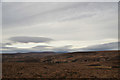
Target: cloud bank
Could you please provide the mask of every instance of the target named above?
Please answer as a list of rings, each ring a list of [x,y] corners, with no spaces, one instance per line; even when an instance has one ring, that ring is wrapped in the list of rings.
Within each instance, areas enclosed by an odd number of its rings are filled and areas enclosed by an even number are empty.
[[[8,40],[10,40],[14,42],[27,43],[31,43],[29,42],[36,43],[44,43],[48,42],[53,41],[53,39],[44,37],[33,37],[23,36],[20,36],[16,37],[12,37]]]
[[[107,50],[118,50],[118,46],[120,43],[120,42],[111,42],[113,43],[100,44],[95,45],[86,47],[85,48],[81,48],[80,50],[89,51],[100,51],[104,50],[102,51]]]
[[[62,52],[68,52],[83,51],[98,51],[113,50],[118,50],[119,49],[118,44],[119,46],[120,42],[110,42],[112,43],[100,44],[94,45],[82,48],[73,48],[73,45],[68,45],[60,47],[56,47],[52,46],[41,45],[26,49],[17,48],[13,47],[2,47],[4,52],[4,53],[8,51],[11,52],[42,52],[47,51]]]

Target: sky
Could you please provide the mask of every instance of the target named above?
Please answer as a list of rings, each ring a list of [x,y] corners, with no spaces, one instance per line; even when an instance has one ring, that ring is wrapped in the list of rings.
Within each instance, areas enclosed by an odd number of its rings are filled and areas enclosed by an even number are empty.
[[[58,52],[62,52],[71,51],[69,52],[78,51],[89,51],[110,50],[117,50],[118,48],[118,3],[116,2],[3,2],[2,5],[2,41],[0,49],[3,53],[30,52],[54,51]]]

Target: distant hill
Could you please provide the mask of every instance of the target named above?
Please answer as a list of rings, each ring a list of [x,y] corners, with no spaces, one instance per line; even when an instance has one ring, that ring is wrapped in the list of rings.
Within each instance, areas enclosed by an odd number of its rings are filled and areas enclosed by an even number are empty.
[[[30,61],[28,60],[32,61],[31,60],[35,62],[35,61],[39,62],[43,61],[41,62],[61,62],[62,59],[62,62],[67,62],[78,61],[82,62],[80,61],[95,61],[110,60],[112,58],[114,58],[119,55],[119,53],[118,55],[119,51],[91,51],[89,52],[77,52],[65,53],[61,53],[59,54],[55,52],[34,52],[24,53],[8,54],[3,54],[3,61],[10,61],[8,62],[13,61],[18,61],[18,59],[23,61],[27,61],[25,60]],[[8,59],[11,58],[13,59]]]

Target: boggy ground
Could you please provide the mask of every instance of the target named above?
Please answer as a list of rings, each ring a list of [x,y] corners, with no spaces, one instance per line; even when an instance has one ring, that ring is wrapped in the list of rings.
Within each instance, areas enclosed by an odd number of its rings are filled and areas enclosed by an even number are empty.
[[[119,56],[120,56],[118,51],[106,51],[104,52],[83,52],[67,53],[55,55],[45,56],[41,58],[37,57],[27,57],[27,58],[23,56],[21,58],[15,57],[10,57],[10,55],[6,57],[3,56],[4,59],[2,65],[3,70],[2,77],[5,78],[119,78],[120,72],[119,73],[120,68],[119,61]]]

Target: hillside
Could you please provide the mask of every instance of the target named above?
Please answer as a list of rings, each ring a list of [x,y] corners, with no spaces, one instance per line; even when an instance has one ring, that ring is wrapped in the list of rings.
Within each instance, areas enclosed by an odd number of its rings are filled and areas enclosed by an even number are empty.
[[[120,59],[120,52],[118,51],[96,51],[94,52],[81,52],[65,53],[61,54],[51,53],[35,53],[13,54],[15,55],[11,54],[10,55],[6,54],[3,55],[3,78],[119,78],[119,74],[120,67],[119,63]]]

